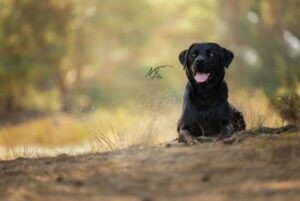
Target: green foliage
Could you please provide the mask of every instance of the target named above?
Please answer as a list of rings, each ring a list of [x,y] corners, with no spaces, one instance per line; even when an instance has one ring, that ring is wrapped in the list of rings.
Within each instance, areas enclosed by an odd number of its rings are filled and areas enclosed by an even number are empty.
[[[300,99],[299,95],[295,93],[295,90],[291,90],[289,91],[285,90],[283,91],[272,99],[272,102],[275,108],[283,119],[295,124],[299,124],[300,118]]]
[[[6,1],[2,2],[1,9],[2,14],[0,20],[1,25],[0,40],[1,45],[0,50],[0,77],[1,83],[0,88],[3,93],[0,100],[1,104],[7,112],[12,112],[19,108],[24,108],[24,98],[28,93],[28,89],[33,87],[37,90],[49,90],[53,85],[53,79],[51,75],[53,70],[53,66],[65,52],[65,48],[64,37],[66,33],[66,25],[69,20],[68,11],[68,6],[60,7],[51,3],[50,1],[43,1],[38,3],[35,1],[19,0],[21,1]]]

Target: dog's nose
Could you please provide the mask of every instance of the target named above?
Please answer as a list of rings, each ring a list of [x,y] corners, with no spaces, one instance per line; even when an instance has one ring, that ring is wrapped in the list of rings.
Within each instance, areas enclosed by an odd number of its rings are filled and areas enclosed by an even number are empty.
[[[195,60],[196,64],[203,64],[204,63],[204,59],[200,58],[198,58]]]

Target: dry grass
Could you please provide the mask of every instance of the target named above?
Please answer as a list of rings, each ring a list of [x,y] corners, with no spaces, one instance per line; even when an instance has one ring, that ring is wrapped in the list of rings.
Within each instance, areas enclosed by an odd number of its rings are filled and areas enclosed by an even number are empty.
[[[18,157],[35,157],[49,155],[53,156],[62,153],[72,154],[71,155],[87,152],[100,152],[126,148],[132,146],[146,146],[153,145],[173,140],[177,137],[176,128],[177,121],[180,115],[182,106],[181,103],[177,103],[170,98],[157,95],[150,99],[141,101],[136,109],[116,108],[112,110],[105,108],[99,108],[88,115],[81,116],[76,118],[74,116],[59,114],[49,117],[45,117],[20,124],[12,126],[8,126],[0,128],[0,158],[5,159],[12,159]],[[244,113],[248,128],[258,127],[263,125],[277,127],[283,125],[283,121],[279,117],[270,107],[266,98],[261,91],[235,92],[233,91],[230,95],[231,102]]]
[[[247,129],[252,128],[260,127],[263,126],[274,127],[278,127],[283,126],[285,122],[280,117],[271,106],[267,98],[262,91],[256,90],[244,90],[242,91],[233,91],[231,95],[230,96],[230,100],[237,108],[243,112],[247,125]]]
[[[29,146],[37,145],[42,146],[48,146],[52,147],[56,146],[71,145],[77,144],[88,138],[90,136],[81,128],[81,122],[77,119],[67,115],[57,114],[49,117],[44,117],[26,122],[17,125],[11,126],[5,126],[0,129],[0,145],[11,146],[20,146],[24,145]]]
[[[85,127],[94,138],[94,140],[90,143],[93,151],[103,151],[120,149],[132,146],[146,146],[153,145],[172,140],[177,137],[176,128],[177,121],[180,114],[181,107],[172,103],[166,104],[158,95],[148,103],[144,102],[138,106],[139,110],[127,110],[123,108],[119,108],[112,112],[105,109],[99,109],[91,114],[90,116],[84,118],[84,123]]]

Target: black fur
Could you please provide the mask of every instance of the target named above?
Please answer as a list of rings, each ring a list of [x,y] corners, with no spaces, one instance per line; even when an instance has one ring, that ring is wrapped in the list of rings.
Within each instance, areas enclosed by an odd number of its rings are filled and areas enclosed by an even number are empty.
[[[201,136],[212,136],[229,137],[236,131],[244,130],[246,126],[242,113],[228,103],[228,87],[224,80],[225,72],[225,68],[228,68],[234,57],[234,55],[231,51],[224,48],[215,43],[194,43],[187,49],[181,52],[179,56],[179,60],[183,66],[186,72],[188,80],[184,97],[183,112],[178,124],[179,141],[191,144],[198,143],[196,137]],[[195,78],[194,78],[197,73],[209,73],[208,79],[204,82],[197,82]]]

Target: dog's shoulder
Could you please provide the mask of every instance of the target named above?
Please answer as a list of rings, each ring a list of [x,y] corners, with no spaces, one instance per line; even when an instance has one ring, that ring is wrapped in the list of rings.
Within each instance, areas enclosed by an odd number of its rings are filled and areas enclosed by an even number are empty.
[[[228,87],[227,83],[223,80],[219,86],[219,87],[214,90],[211,91],[211,93],[214,93],[214,97],[217,97],[221,99],[226,99],[227,101],[228,97]]]
[[[187,82],[185,89],[186,94],[187,93],[191,93],[193,89],[193,84],[192,86],[191,82]]]

